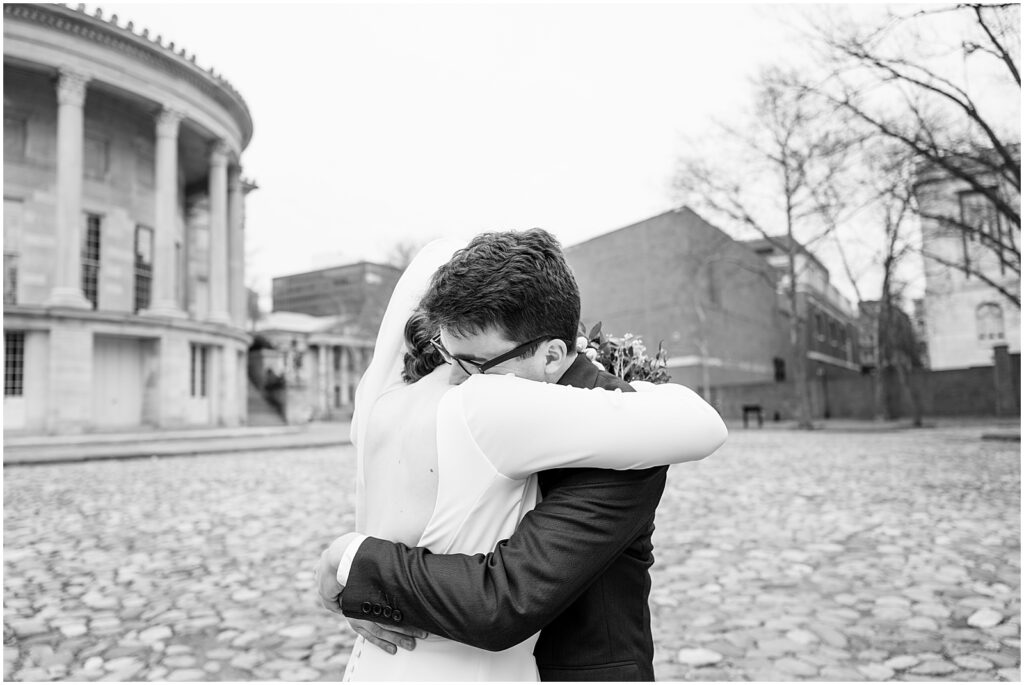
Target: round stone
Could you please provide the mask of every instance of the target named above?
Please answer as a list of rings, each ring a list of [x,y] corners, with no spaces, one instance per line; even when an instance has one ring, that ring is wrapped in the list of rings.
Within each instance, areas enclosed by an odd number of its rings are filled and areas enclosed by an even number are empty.
[[[918,664],[921,660],[917,657],[908,655],[899,655],[884,662],[885,666],[896,671],[905,670]]]
[[[993,668],[994,664],[990,661],[981,657],[968,655],[957,656],[953,659],[956,664],[962,668],[970,670],[987,670]]]
[[[165,640],[171,637],[173,633],[170,627],[164,626],[155,626],[142,631],[139,635],[139,639],[141,642],[149,644]]]
[[[1004,617],[1001,613],[989,608],[982,608],[975,612],[967,619],[967,623],[973,627],[984,628],[990,628],[995,626],[1002,622]]]
[[[804,677],[811,677],[817,675],[818,671],[817,667],[802,660],[790,657],[783,657],[774,662],[775,667],[780,671],[784,673]]]
[[[169,656],[162,661],[163,665],[172,669],[182,669],[191,667],[196,664],[196,660],[193,656],[187,655],[177,655],[175,656]]]
[[[910,670],[911,673],[923,675],[944,675],[958,671],[957,666],[945,660],[939,659],[933,659],[922,663]]]
[[[693,666],[711,665],[719,662],[723,659],[723,655],[712,650],[700,648],[683,648],[677,653],[676,658],[677,662]]]
[[[894,670],[882,664],[865,664],[856,667],[858,671],[870,680],[875,681],[880,681],[887,680],[895,675]]]
[[[820,640],[818,636],[806,630],[800,629],[794,629],[786,632],[786,638],[799,644],[806,645],[819,642]]]
[[[906,620],[906,625],[911,628],[928,631],[937,631],[939,626],[936,620],[927,616],[916,616]]]
[[[295,639],[306,638],[314,636],[316,631],[315,625],[307,624],[289,626],[277,632],[278,634],[288,638]]]
[[[166,680],[175,682],[196,681],[204,679],[207,674],[205,671],[198,669],[181,669],[170,672],[166,677]]]
[[[320,677],[320,672],[314,669],[307,667],[301,667],[294,669],[285,669],[280,672],[280,678],[285,681],[313,681]]]
[[[87,634],[88,630],[84,624],[78,623],[61,626],[60,630],[63,635],[67,637],[78,637]]]

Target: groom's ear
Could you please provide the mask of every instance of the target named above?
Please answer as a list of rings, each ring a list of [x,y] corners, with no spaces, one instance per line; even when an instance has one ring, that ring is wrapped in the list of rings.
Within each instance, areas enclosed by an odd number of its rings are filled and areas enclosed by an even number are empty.
[[[545,342],[545,367],[550,370],[557,369],[566,358],[568,353],[566,345],[564,341],[559,339],[554,339]]]

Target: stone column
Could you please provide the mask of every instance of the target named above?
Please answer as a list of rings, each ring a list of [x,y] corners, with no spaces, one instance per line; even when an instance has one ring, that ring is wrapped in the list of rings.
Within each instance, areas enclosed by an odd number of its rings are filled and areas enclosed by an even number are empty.
[[[155,185],[155,212],[153,284],[152,304],[145,314],[181,318],[185,316],[179,300],[178,275],[179,268],[176,249],[178,187],[178,135],[182,114],[166,107],[156,116]]]
[[[82,211],[84,124],[84,104],[88,77],[66,70],[61,70],[57,86],[58,116],[57,120],[56,241],[57,250],[53,266],[51,289],[46,305],[91,309],[92,305],[83,295],[81,261],[83,216]]]
[[[209,228],[210,234],[210,309],[209,320],[218,323],[231,324],[228,299],[228,192],[227,173],[228,149],[224,141],[217,141],[211,149],[210,156],[209,188],[210,220]]]
[[[242,168],[233,164],[228,171],[228,264],[229,309],[233,323],[240,328],[246,328],[247,320],[247,301],[245,289],[244,263],[245,257],[244,232],[244,192],[241,179]]]
[[[351,404],[350,377],[349,367],[351,356],[350,348],[343,346],[341,347],[340,374],[340,385],[341,393],[340,402],[342,407],[347,407]]]
[[[322,342],[318,347],[318,398],[319,418],[322,420],[326,418],[328,414],[330,389],[328,385],[328,346]]]

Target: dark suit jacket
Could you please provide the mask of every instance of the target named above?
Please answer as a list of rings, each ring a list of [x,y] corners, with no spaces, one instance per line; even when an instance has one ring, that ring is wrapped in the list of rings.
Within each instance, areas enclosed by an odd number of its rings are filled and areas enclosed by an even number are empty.
[[[524,517],[514,534],[488,555],[434,555],[426,550],[372,538],[365,540],[355,557],[342,600],[344,615],[391,624],[407,624],[487,650],[506,650],[543,628],[534,652],[544,681],[653,680],[653,648],[648,601],[651,586],[649,569],[653,562],[651,538],[655,511],[664,490],[667,466],[644,470],[558,469],[538,474],[544,500]],[[581,354],[558,382],[566,386],[632,390],[628,384],[598,369]]]

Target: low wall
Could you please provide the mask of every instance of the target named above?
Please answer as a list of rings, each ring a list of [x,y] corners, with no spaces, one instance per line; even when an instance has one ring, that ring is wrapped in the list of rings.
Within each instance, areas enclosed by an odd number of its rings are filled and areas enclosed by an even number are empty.
[[[915,370],[911,375],[911,387],[921,405],[921,414],[928,416],[1020,416],[1020,354],[1006,355],[1000,359],[997,352],[997,365],[947,370]],[[818,376],[811,377],[810,387],[812,418],[872,419],[875,415],[875,375],[867,374],[837,378]],[[740,419],[743,405],[760,404],[766,421],[796,419],[797,408],[795,386],[791,381],[712,387],[711,402],[726,419]],[[910,399],[900,386],[896,373],[889,369],[887,373],[887,401],[890,415],[895,419],[912,416]]]

